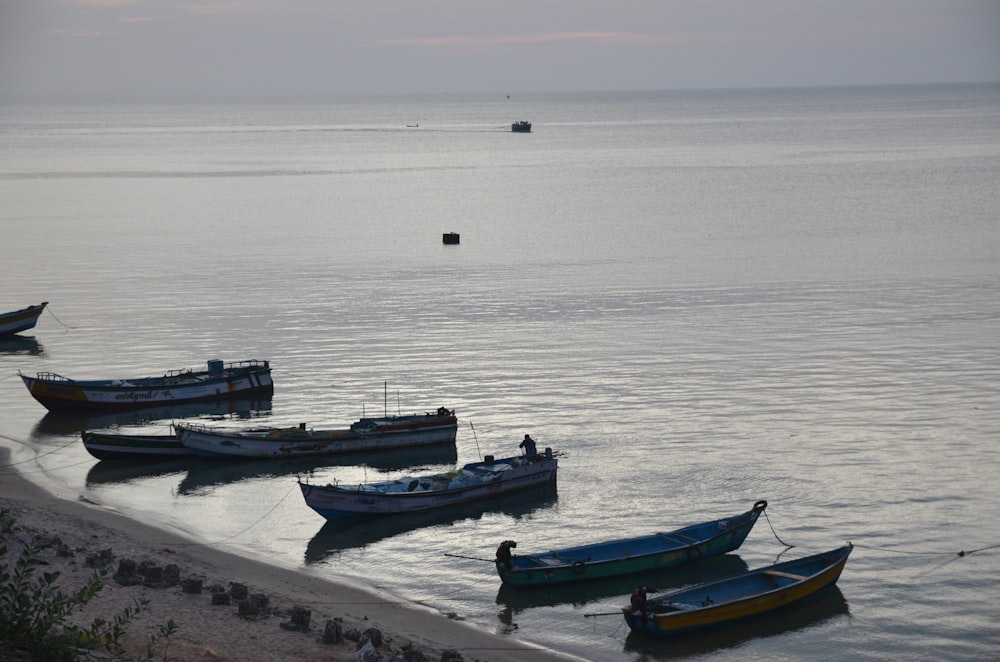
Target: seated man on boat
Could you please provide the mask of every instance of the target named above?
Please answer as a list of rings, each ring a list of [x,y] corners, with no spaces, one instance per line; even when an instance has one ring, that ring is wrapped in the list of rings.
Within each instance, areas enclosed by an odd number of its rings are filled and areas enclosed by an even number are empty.
[[[630,600],[631,607],[634,612],[640,613],[644,611],[647,605],[647,593],[649,589],[645,586],[637,586],[632,593]]]
[[[519,447],[524,449],[525,458],[532,459],[537,455],[536,442],[526,433],[523,440],[519,445]]]

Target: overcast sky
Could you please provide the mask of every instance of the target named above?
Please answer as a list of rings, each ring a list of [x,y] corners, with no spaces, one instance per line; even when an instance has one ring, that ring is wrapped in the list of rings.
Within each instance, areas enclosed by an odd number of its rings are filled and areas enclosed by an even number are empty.
[[[363,93],[527,92],[880,84],[1000,80],[1000,0],[509,0],[489,3],[476,0],[0,0],[0,94],[327,95]]]

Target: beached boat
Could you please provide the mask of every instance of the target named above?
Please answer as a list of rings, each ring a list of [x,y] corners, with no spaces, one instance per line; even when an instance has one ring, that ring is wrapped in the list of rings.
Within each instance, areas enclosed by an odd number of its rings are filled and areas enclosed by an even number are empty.
[[[633,604],[622,609],[625,620],[632,630],[667,636],[724,624],[765,613],[796,602],[836,583],[853,548],[849,545],[819,554],[750,571],[728,578],[669,593],[643,602],[643,597],[633,593]]]
[[[11,335],[34,328],[37,322],[38,318],[47,306],[47,301],[40,304],[31,306],[15,311],[4,313],[0,313],[0,336]]]
[[[328,520],[348,517],[375,516],[417,512],[453,506],[552,483],[556,480],[558,461],[549,448],[545,452],[531,457],[521,456],[497,459],[490,455],[480,462],[470,463],[457,470],[418,477],[406,477],[392,481],[354,485],[316,485],[299,482],[306,504]]]
[[[526,133],[531,131],[531,123],[527,121],[520,121],[512,124],[512,132],[522,132]]]
[[[39,373],[34,377],[18,373],[33,397],[51,411],[77,410],[116,410],[258,396],[270,396],[274,390],[268,361],[248,360],[226,364],[220,360],[210,360],[205,371],[175,370],[158,377],[97,380],[73,380],[54,373]]]
[[[289,428],[268,428],[245,430],[219,429],[200,424],[176,423],[175,428],[182,444],[201,457],[290,457],[328,455],[456,442],[457,420],[454,411],[441,406],[434,412],[408,415],[362,418],[346,429],[309,430],[305,424]]]
[[[652,572],[727,553],[740,547],[767,505],[767,501],[759,500],[750,511],[728,518],[712,520],[671,531],[629,538],[612,540],[532,554],[512,554],[510,550],[518,544],[513,541],[503,541],[497,551],[496,568],[503,583],[510,586],[528,587],[594,580],[634,573]]]
[[[89,453],[99,459],[157,458],[182,456],[193,457],[194,452],[182,445],[176,434],[123,434],[95,431],[83,431],[81,434],[84,446]]]

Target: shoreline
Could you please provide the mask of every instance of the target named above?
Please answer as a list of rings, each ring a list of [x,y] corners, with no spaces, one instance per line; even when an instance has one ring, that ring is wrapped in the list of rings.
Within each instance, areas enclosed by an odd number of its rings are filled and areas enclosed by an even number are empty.
[[[582,659],[495,635],[421,605],[385,598],[370,590],[206,546],[168,529],[141,522],[81,498],[75,501],[51,493],[21,476],[9,463],[11,451],[0,445],[0,509],[6,509],[14,519],[15,531],[8,539],[7,565],[14,563],[25,537],[35,534],[58,540],[73,553],[67,557],[45,549],[41,571],[62,573],[58,587],[65,592],[82,585],[95,569],[84,562],[88,556],[111,553],[103,591],[71,621],[86,626],[96,615],[109,620],[144,596],[150,604],[132,622],[124,642],[134,654],[144,650],[151,634],[172,619],[178,632],[169,639],[168,659],[183,662],[198,660],[357,660],[356,649],[368,638],[382,638],[378,652],[385,658],[402,660],[404,651],[419,651],[409,659],[438,660],[457,651],[458,655],[446,659],[487,662],[564,662]],[[120,585],[113,578],[123,559],[160,566],[177,565],[181,579],[196,578],[206,587],[201,594],[185,593],[180,584],[164,588]],[[241,616],[236,603],[215,605],[208,587],[234,588],[236,584],[255,596],[264,596],[265,608],[251,617]],[[307,631],[287,629],[292,610],[310,612]],[[338,643],[323,643],[325,623],[337,622],[345,635]],[[380,633],[365,636],[374,627]]]

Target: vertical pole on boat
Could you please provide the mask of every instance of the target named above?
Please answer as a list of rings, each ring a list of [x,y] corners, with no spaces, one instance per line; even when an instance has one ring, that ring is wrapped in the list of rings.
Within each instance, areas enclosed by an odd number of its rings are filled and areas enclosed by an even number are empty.
[[[477,450],[478,454],[479,452],[480,460],[482,460],[482,454],[479,445],[478,438],[475,431],[474,427],[471,421],[470,422],[470,428],[471,428],[474,435],[475,440],[476,442]]]
[[[384,417],[387,417],[387,381],[385,381],[384,384]]]

